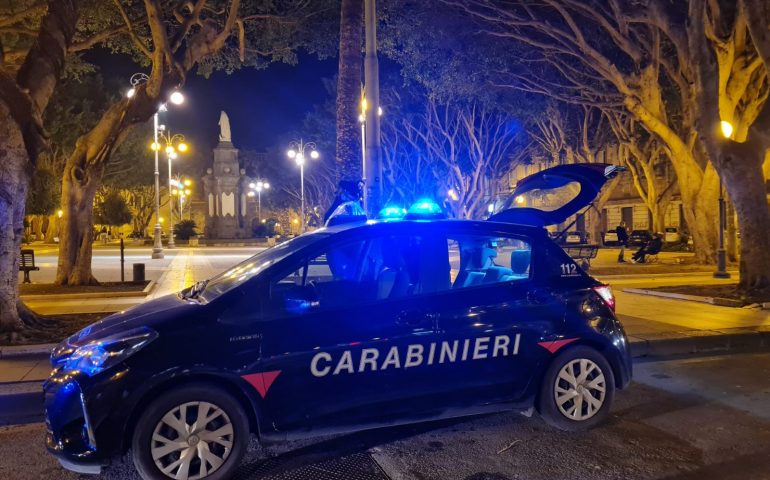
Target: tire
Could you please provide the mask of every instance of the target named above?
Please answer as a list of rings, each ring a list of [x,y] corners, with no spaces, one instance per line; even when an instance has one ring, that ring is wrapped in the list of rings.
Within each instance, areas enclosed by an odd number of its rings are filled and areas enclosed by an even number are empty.
[[[162,394],[148,405],[138,418],[132,441],[132,453],[134,464],[143,479],[198,478],[209,480],[223,480],[231,478],[238,467],[247,449],[250,435],[248,418],[241,404],[224,390],[209,384],[195,383],[174,388]],[[200,414],[205,414],[208,420],[203,431],[196,423]],[[185,454],[189,454],[191,458],[189,462],[180,461]],[[185,462],[188,468],[187,475],[174,476],[183,473]],[[156,435],[166,438],[169,442],[159,442]],[[183,426],[196,428],[189,434]],[[168,475],[162,471],[161,467],[170,467]],[[175,423],[181,430],[174,428]],[[185,419],[184,424],[177,423]]]
[[[615,382],[613,371],[604,356],[594,349],[584,346],[577,346],[564,351],[555,357],[547,369],[542,382],[538,398],[538,411],[546,423],[558,429],[566,431],[577,431],[591,429],[606,420],[614,398]],[[588,370],[588,377],[584,380],[580,379],[582,370]],[[570,380],[570,371],[574,372],[571,378],[576,382]],[[588,401],[589,395],[594,401]]]

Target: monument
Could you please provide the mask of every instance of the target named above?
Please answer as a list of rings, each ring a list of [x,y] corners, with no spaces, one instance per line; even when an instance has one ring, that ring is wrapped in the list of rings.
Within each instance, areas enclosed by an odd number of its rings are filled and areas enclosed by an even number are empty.
[[[203,179],[203,184],[206,206],[204,233],[206,238],[215,239],[228,239],[247,238],[251,237],[251,216],[247,214],[250,210],[249,206],[252,202],[247,195],[248,185],[251,181],[240,166],[238,155],[238,149],[233,146],[229,118],[223,110],[220,114],[219,125],[220,129],[218,145],[213,149],[213,166],[207,169]]]

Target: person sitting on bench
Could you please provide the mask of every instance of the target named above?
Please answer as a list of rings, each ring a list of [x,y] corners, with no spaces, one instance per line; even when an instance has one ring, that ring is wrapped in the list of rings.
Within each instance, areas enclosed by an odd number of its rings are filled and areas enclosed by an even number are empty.
[[[633,254],[632,259],[635,263],[645,263],[645,259],[647,255],[655,255],[659,253],[662,247],[663,243],[662,238],[662,234],[656,233],[650,241],[648,242],[636,252]]]

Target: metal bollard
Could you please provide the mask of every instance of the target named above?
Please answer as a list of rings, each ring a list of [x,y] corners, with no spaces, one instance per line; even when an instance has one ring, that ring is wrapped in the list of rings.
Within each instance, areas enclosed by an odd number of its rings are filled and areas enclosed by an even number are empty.
[[[133,277],[132,281],[135,283],[141,283],[145,282],[145,263],[134,263],[133,266]]]

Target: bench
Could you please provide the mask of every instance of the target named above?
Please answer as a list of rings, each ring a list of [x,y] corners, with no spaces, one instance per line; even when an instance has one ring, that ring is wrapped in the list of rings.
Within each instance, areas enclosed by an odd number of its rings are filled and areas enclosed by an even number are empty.
[[[595,245],[581,245],[579,246],[564,246],[563,248],[566,253],[579,264],[584,271],[588,271],[590,267],[590,263],[592,259],[596,258],[599,246]]]
[[[24,278],[23,283],[31,283],[29,272],[32,271],[38,271],[41,269],[35,265],[34,250],[30,249],[22,249],[21,251],[19,271],[24,271]]]

